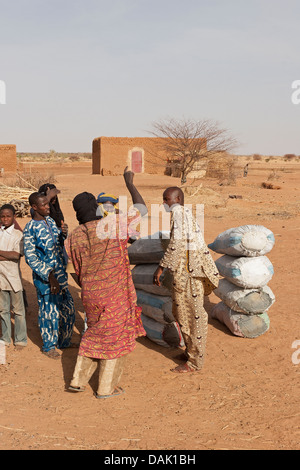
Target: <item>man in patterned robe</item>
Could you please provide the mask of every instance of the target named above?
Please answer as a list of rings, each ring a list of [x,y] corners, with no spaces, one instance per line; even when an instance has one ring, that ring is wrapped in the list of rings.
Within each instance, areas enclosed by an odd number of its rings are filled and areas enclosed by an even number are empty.
[[[186,347],[185,356],[185,363],[176,367],[171,371],[182,373],[199,371],[203,366],[206,345],[208,317],[203,305],[204,301],[204,295],[208,295],[218,286],[219,278],[218,271],[203,238],[200,228],[193,216],[191,210],[184,207],[184,196],[182,190],[176,187],[169,187],[163,194],[163,200],[166,211],[171,212],[171,225],[170,242],[163,258],[154,275],[154,284],[160,285],[160,277],[165,267],[173,274],[173,313],[180,326]]]
[[[87,319],[87,329],[82,337],[75,368],[69,389],[74,392],[81,392],[85,390],[92,375],[98,369],[98,385],[96,397],[102,399],[119,395],[125,391],[119,386],[124,366],[125,358],[135,349],[137,337],[146,335],[141,319],[141,308],[137,304],[137,297],[132,278],[127,248],[128,240],[134,227],[139,224],[141,216],[147,214],[147,209],[144,200],[133,183],[134,174],[125,167],[124,179],[135,209],[127,214],[114,213],[102,218],[103,212],[99,215],[97,200],[91,193],[86,192],[78,194],[73,201],[73,205],[79,225],[74,229],[65,242],[66,250],[71,261],[78,280],[78,284],[81,288],[81,296]]]
[[[24,238],[24,252],[26,261],[33,271],[33,280],[37,293],[39,312],[38,322],[43,342],[42,352],[51,358],[57,359],[61,356],[54,348],[62,349],[74,346],[71,341],[75,319],[74,303],[68,288],[68,280],[63,252],[63,245],[67,228],[66,223],[61,230],[49,215],[50,211],[49,204],[47,197],[40,193],[33,193],[29,198],[29,202],[34,211],[33,219],[26,224],[23,234]]]

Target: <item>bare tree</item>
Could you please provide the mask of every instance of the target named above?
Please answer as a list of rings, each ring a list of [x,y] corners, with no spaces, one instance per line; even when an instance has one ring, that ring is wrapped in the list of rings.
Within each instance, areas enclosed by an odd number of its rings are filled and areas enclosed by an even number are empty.
[[[227,152],[233,150],[237,143],[234,137],[230,135],[228,129],[221,128],[218,122],[206,119],[198,121],[190,119],[185,119],[179,120],[172,118],[168,118],[157,121],[152,124],[153,129],[149,134],[157,138],[158,148],[166,154],[171,161],[178,161],[181,173],[181,182],[185,184],[187,175],[194,169],[195,165],[205,158],[212,158],[214,154],[221,152]]]

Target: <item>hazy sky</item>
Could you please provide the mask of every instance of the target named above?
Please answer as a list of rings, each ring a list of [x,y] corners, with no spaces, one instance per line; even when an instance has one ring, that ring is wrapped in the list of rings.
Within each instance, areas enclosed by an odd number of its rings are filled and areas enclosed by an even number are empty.
[[[245,154],[258,153],[272,155],[291,153],[300,154],[300,104],[292,104],[292,83],[300,78],[300,0],[46,0],[0,0],[0,80],[6,84],[6,104],[0,104],[0,144],[16,144],[19,152],[41,152],[53,149],[59,152],[90,152],[93,138],[100,136],[147,136],[153,121],[166,117],[201,119],[207,118],[219,121],[222,126],[228,128],[241,143],[237,151]]]

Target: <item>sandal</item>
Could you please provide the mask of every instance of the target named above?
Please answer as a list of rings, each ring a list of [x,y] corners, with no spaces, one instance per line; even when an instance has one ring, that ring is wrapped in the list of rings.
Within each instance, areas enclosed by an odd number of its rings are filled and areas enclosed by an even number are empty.
[[[60,358],[60,354],[56,351],[53,349],[49,350],[51,351],[43,351],[43,354],[50,358],[54,359],[58,359]]]
[[[69,386],[69,388],[68,389],[75,392],[83,392],[87,389],[84,387],[77,387]]]
[[[172,372],[179,373],[187,373],[200,372],[200,370],[195,369],[191,367],[186,363],[185,364],[179,365],[173,369],[171,369]]]
[[[125,393],[125,391],[120,387],[116,387],[112,393],[113,394],[107,395],[101,395],[95,394],[96,398],[103,399],[109,398],[112,397]]]
[[[15,351],[23,351],[26,346],[24,344],[24,346],[16,344],[15,347]]]

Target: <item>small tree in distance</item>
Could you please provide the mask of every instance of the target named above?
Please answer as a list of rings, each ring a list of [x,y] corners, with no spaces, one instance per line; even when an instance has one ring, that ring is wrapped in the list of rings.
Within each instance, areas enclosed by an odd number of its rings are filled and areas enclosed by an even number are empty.
[[[174,161],[178,161],[181,173],[181,183],[184,184],[189,173],[194,170],[196,164],[205,158],[212,158],[216,153],[232,151],[237,145],[236,139],[230,134],[228,130],[220,127],[219,123],[208,119],[197,120],[189,119],[185,119],[179,120],[172,117],[153,122],[150,134],[158,139],[159,150],[164,151],[168,156],[169,160]]]

